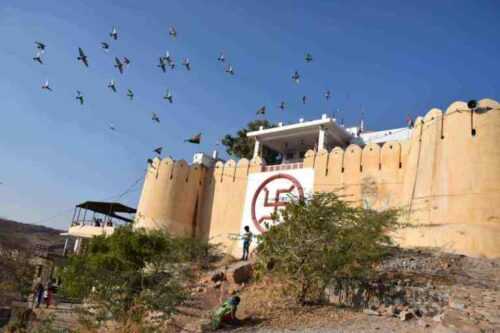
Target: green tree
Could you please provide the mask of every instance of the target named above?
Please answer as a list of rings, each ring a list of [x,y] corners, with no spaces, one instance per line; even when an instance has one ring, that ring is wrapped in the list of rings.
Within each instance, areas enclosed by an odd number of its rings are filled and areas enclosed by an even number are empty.
[[[226,152],[231,156],[250,159],[253,157],[254,144],[255,142],[253,138],[249,138],[245,135],[249,132],[259,130],[260,126],[267,128],[275,127],[276,125],[266,120],[256,120],[247,124],[247,127],[241,129],[233,136],[229,134],[225,135],[221,142],[226,148]],[[276,152],[265,147],[263,147],[262,156],[267,163],[272,164],[281,161],[281,156]]]
[[[174,312],[176,306],[188,297],[185,285],[192,277],[193,265],[201,261],[210,251],[210,247],[204,242],[181,238],[172,238],[168,234],[159,232],[149,233],[142,230],[135,231],[128,227],[120,227],[109,237],[101,236],[95,237],[91,240],[83,254],[70,257],[61,274],[63,284],[62,291],[66,296],[85,300],[92,305],[97,321],[112,320],[123,323],[130,321],[140,322],[145,314],[153,311],[160,314],[161,319],[165,319]]]
[[[296,300],[301,304],[314,303],[320,301],[326,286],[337,279],[348,278],[356,279],[368,277],[372,271],[373,264],[380,260],[393,244],[387,232],[399,227],[397,210],[387,210],[382,212],[352,207],[333,193],[316,193],[306,200],[292,200],[286,207],[274,216],[274,222],[281,221],[281,223],[272,225],[268,232],[260,236],[260,243],[257,250],[260,270],[271,270],[272,274],[280,275],[286,283],[287,290],[291,291]]]

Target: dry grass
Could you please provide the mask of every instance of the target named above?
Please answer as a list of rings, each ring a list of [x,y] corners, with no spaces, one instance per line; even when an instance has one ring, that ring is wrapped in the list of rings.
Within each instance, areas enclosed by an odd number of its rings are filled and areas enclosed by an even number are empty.
[[[301,306],[296,304],[294,300],[283,292],[285,286],[279,281],[274,280],[270,277],[265,277],[260,281],[247,286],[241,293],[241,302],[237,315],[245,321],[257,323],[257,326],[269,327],[281,329],[293,327],[296,328],[306,327],[308,328],[321,327],[333,321],[340,322],[352,319],[357,314],[354,311],[333,306],[324,305],[318,306]]]

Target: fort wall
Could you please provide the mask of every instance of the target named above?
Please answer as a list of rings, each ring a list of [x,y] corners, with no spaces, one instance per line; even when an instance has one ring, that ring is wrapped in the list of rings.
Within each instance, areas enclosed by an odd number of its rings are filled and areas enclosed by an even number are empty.
[[[400,142],[387,142],[382,145],[370,144],[363,147],[351,145],[343,149],[338,147],[328,151],[307,151],[303,163],[303,168],[312,168],[314,172],[314,191],[334,191],[353,204],[374,209],[401,208],[404,220],[414,225],[393,235],[402,246],[436,246],[449,251],[471,255],[500,256],[500,141],[500,105],[492,100],[485,99],[479,102],[479,111],[472,115],[465,102],[455,102],[444,112],[438,109],[432,109],[423,117],[417,118],[410,140]],[[165,229],[174,234],[187,235],[196,235],[217,243],[222,243],[229,253],[239,254],[239,243],[232,235],[240,233],[249,174],[263,172],[261,159],[219,162],[211,170],[200,166],[188,166],[187,162],[155,159],[148,169],[138,209],[136,226],[152,229]]]

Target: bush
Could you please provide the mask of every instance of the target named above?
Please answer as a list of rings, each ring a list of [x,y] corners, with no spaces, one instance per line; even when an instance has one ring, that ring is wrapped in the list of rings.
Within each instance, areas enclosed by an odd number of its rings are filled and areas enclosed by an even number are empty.
[[[207,243],[192,239],[172,238],[168,234],[159,232],[147,233],[141,230],[135,231],[128,227],[119,228],[109,237],[101,236],[93,238],[83,254],[71,257],[61,273],[63,294],[73,298],[84,299],[93,307],[91,312],[98,321],[113,320],[124,323],[130,320],[140,322],[146,314],[152,312],[164,319],[175,311],[175,307],[187,297],[186,286],[192,276],[192,261],[199,261],[210,253],[210,248]]]
[[[399,227],[398,210],[388,210],[380,212],[350,206],[333,193],[317,193],[307,200],[293,200],[273,218],[282,222],[271,227],[268,232],[260,236],[260,243],[257,250],[259,270],[271,270],[272,273],[284,278],[288,289],[300,304],[317,303],[322,299],[325,287],[335,279],[348,278],[354,279],[368,276],[372,271],[373,265],[381,259],[393,243],[386,233]]]

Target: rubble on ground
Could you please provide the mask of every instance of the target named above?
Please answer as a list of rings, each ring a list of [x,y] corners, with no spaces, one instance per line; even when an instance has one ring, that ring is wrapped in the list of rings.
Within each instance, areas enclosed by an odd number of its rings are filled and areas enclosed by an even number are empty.
[[[344,280],[338,281],[327,288],[326,295],[328,303],[356,308],[364,308],[363,312],[371,316],[379,316],[398,317],[401,321],[416,320],[422,325],[429,325],[427,321],[437,322],[442,326],[456,329],[461,332],[476,332],[500,329],[500,260],[492,260],[481,258],[474,258],[428,250],[397,250],[377,267],[377,276],[367,282]]]

